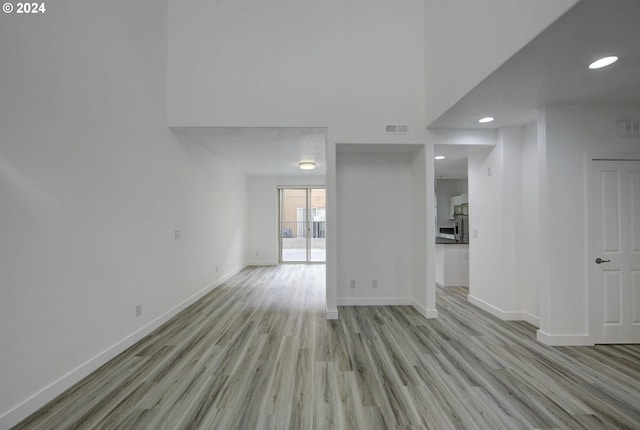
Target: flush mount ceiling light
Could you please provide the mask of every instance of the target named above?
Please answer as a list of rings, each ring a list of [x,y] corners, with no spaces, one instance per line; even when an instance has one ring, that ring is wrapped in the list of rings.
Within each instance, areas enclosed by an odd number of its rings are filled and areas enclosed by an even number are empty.
[[[315,169],[316,163],[311,161],[304,161],[299,163],[299,168],[303,170],[311,170]]]
[[[478,120],[479,123],[489,123],[495,120],[493,119],[495,118],[488,116],[486,117],[484,117]]]
[[[606,67],[614,63],[618,60],[618,56],[607,56],[609,57],[604,57],[597,60],[593,62],[589,65],[589,69],[598,69]]]
[[[437,160],[441,160],[447,158],[443,155],[438,155],[440,156],[435,156],[434,159]]]

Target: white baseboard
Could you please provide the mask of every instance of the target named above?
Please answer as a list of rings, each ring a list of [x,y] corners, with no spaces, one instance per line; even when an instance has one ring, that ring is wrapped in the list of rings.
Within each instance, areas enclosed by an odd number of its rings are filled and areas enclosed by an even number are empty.
[[[199,298],[205,295],[210,291],[216,288],[225,282],[232,277],[236,275],[246,268],[250,266],[250,264],[246,263],[232,270],[215,281],[207,287],[202,290],[183,302],[183,303],[190,300],[199,295],[201,295],[190,303],[193,303]],[[178,306],[182,305],[182,303],[179,305]]]
[[[474,305],[505,321],[521,320],[526,321],[537,327],[541,326],[539,318],[529,313],[522,311],[504,311],[476,297],[469,295],[467,300]],[[536,335],[537,340],[546,345],[551,346],[590,346],[594,345],[588,334],[571,335],[563,334],[561,335],[549,334],[537,329]]]
[[[407,297],[350,297],[337,298],[338,306],[411,306],[427,319],[438,318],[438,313],[436,309],[427,309],[418,303],[415,299]],[[333,311],[327,310],[327,319],[338,319],[338,314],[337,310]],[[330,318],[330,312],[336,312],[332,313]]]
[[[429,319],[434,319],[438,318],[438,313],[437,309],[427,309],[427,313],[426,318]]]
[[[521,320],[521,312],[517,311],[505,311],[483,300],[469,294],[468,297],[468,301],[472,304],[503,320],[508,321]]]
[[[406,297],[345,297],[336,299],[338,306],[384,306],[413,305],[413,299]]]
[[[540,327],[540,322],[539,317],[538,317],[526,312],[522,312],[522,317],[521,319],[533,325],[538,328]]]
[[[248,266],[242,265],[223,276],[142,327],[98,354],[45,387],[0,416],[0,429],[8,429],[14,426],[40,408],[119,354],[132,346],[183,310]]]
[[[539,318],[525,311],[505,311],[483,300],[471,295],[468,295],[468,302],[505,321],[524,321],[528,322],[536,327],[540,327]]]
[[[412,299],[412,301],[411,305],[423,316],[428,319],[431,319],[438,318],[438,311],[435,309],[428,309],[423,306],[414,299]]]
[[[325,312],[327,321],[328,320],[337,320],[339,317],[338,310],[336,309],[332,309],[326,308]]]
[[[540,330],[537,330],[537,340],[546,345],[551,346],[593,346],[594,344],[590,339],[589,335],[585,334],[577,335],[554,335],[546,333]]]

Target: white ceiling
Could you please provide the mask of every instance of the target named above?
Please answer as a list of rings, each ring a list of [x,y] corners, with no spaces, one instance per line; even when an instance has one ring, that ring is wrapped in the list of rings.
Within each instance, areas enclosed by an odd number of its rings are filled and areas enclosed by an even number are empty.
[[[266,175],[278,175],[282,176],[299,175],[324,175],[326,171],[326,161],[325,152],[326,130],[322,128],[295,128],[237,127],[175,127],[171,130],[191,141],[199,144],[218,155],[226,161],[234,165],[245,174],[257,176]],[[297,164],[301,161],[314,161],[317,169],[311,170],[300,170]]]
[[[522,125],[535,121],[537,108],[547,104],[640,104],[640,0],[582,0],[499,68],[429,126],[433,128],[494,128]],[[620,61],[610,67],[598,70],[590,70],[586,67],[594,60],[607,55],[619,55]],[[495,121],[486,125],[479,124],[476,120],[487,115],[495,117]]]
[[[434,145],[434,156],[444,155],[447,158],[440,160],[434,160],[435,177],[443,179],[452,179],[467,178],[468,174],[467,165],[468,167],[468,157],[472,154],[493,147],[489,145]]]

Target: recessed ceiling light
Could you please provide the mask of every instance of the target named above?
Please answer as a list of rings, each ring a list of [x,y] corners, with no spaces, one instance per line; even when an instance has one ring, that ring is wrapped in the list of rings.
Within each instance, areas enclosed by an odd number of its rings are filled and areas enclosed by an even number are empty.
[[[479,123],[488,123],[494,121],[494,118],[489,116],[488,117],[484,117],[478,120]]]
[[[441,155],[437,156],[435,156],[434,159],[437,160],[441,160],[446,158],[445,156]]]
[[[607,56],[609,57],[604,57],[597,60],[593,62],[589,65],[589,69],[598,69],[609,66],[610,65],[614,63],[618,60],[618,56]]]
[[[304,161],[299,163],[299,168],[303,170],[314,170],[316,165],[315,162],[309,161]]]

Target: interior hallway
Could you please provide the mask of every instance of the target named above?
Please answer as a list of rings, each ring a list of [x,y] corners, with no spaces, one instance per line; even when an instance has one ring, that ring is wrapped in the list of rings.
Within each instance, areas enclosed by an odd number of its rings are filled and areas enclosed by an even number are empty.
[[[464,288],[438,289],[439,319],[426,320],[410,306],[340,307],[340,321],[327,321],[324,317],[324,265],[286,265],[247,268],[16,427],[20,429],[197,429],[397,429],[638,428],[640,424],[640,345],[548,348],[535,340],[535,328],[523,322],[502,322],[466,302]]]

